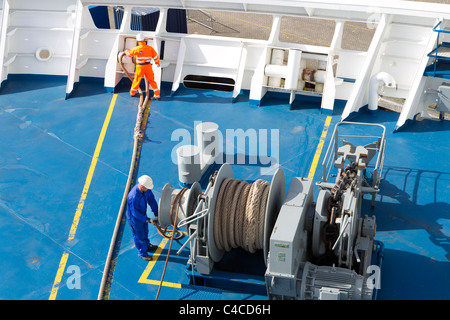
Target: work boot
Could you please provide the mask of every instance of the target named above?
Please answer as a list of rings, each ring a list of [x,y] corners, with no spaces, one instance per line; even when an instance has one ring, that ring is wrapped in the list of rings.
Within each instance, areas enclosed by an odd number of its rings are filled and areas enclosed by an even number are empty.
[[[147,248],[147,250],[148,252],[156,250],[158,247],[157,245],[149,244]]]
[[[153,100],[160,100],[160,96],[155,96],[155,95],[150,99]]]
[[[140,258],[146,261],[151,261],[152,260],[152,256],[144,256],[146,257],[139,256]]]

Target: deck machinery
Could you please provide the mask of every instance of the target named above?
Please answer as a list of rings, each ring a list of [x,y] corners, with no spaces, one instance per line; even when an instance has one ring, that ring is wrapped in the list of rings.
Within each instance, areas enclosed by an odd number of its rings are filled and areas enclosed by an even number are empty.
[[[382,168],[385,142],[383,125],[341,122],[336,125],[331,141],[323,162],[323,180],[317,183],[320,189],[316,204],[312,200],[313,189],[312,180],[294,177],[291,182],[286,199],[279,213],[270,241],[270,258],[265,276],[269,298],[314,299],[372,299],[373,284],[368,277],[374,248],[374,239],[376,228],[375,217],[361,216],[361,202],[363,194],[372,193],[372,206],[378,191]],[[382,131],[381,136],[362,136],[341,134],[339,129],[349,125],[354,126],[370,126],[379,127]],[[365,139],[376,139],[375,141],[364,145],[355,146],[347,139],[354,138],[361,141]],[[369,162],[377,155],[376,164],[371,171],[372,177],[370,183],[367,179]],[[335,182],[328,182],[330,176],[335,176]],[[342,145],[338,146],[340,138]]]
[[[189,237],[180,251],[190,244],[190,258],[188,264],[199,273],[208,275],[222,258],[225,252],[237,247],[252,252],[258,251],[263,252],[266,270],[264,277],[268,299],[372,299],[374,286],[371,278],[372,256],[375,250],[374,241],[376,226],[375,216],[362,216],[361,207],[363,194],[372,193],[372,207],[379,188],[384,157],[385,139],[385,129],[383,125],[362,123],[340,122],[336,126],[323,161],[323,179],[316,183],[320,190],[315,204],[313,193],[314,186],[312,178],[293,177],[286,194],[284,173],[281,168],[277,169],[270,184],[257,181],[250,183],[234,179],[232,167],[226,163],[210,177],[209,184],[203,193],[198,182],[194,182],[187,193],[166,184],[161,195],[159,222],[164,227],[174,220],[174,213],[177,212],[178,227],[187,227]],[[381,134],[366,135],[379,129]],[[349,127],[351,134],[344,134]]]

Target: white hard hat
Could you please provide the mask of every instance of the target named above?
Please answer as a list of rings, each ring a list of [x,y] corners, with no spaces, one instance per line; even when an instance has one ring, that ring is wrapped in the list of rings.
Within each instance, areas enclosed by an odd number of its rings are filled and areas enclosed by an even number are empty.
[[[136,36],[136,41],[141,42],[139,41],[144,41],[145,38],[143,34],[142,33],[138,33]]]
[[[139,176],[138,183],[142,185],[146,188],[149,189],[153,189],[153,183],[152,178],[147,175],[144,175],[140,177]]]

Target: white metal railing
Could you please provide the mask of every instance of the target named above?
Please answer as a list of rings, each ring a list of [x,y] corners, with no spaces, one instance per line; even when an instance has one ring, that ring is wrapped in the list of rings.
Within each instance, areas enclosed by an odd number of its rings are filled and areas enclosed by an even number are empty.
[[[381,178],[384,160],[385,140],[385,133],[386,129],[382,124],[378,124],[355,122],[348,122],[344,121],[336,124],[334,131],[322,163],[323,177],[322,176],[323,182],[327,182],[331,174],[332,164],[338,157],[339,139],[346,138],[371,139],[377,139],[376,148],[366,148],[369,150],[373,150],[376,152],[377,156],[376,162],[374,166],[372,178],[372,186],[370,187],[377,189],[381,180]],[[383,129],[381,135],[375,135],[369,134],[365,135],[345,134],[339,134],[339,127],[344,125],[376,127]]]

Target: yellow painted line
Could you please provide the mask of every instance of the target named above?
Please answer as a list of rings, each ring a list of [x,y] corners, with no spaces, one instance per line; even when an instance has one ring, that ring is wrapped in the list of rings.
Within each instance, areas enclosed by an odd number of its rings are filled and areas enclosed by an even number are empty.
[[[112,114],[117,97],[117,94],[115,94],[112,100],[106,117],[103,125],[91,163],[85,183],[79,202],[73,221],[69,234],[68,241],[70,241],[74,239],[77,228],[88,192],[96,166],[100,152]]]
[[[169,240],[169,239],[164,237],[155,252],[152,257],[152,259],[147,265],[139,280],[137,281],[140,283],[147,283],[150,281],[148,277],[154,266],[162,251]]]
[[[64,252],[64,253],[61,259],[57,273],[52,289],[49,299],[50,300],[55,300],[59,287],[62,277],[68,258],[69,253]]]
[[[345,25],[350,26],[348,27],[356,28],[367,31],[374,32],[375,32],[376,28],[372,29],[367,28],[355,25],[349,23],[345,23]]]
[[[151,261],[150,260],[148,264],[137,283],[139,283],[156,285],[160,286],[160,280],[154,280],[148,279],[149,276],[159,257],[162,251],[170,239],[168,238],[163,237],[163,238],[155,252],[152,257],[153,257]],[[181,284],[177,283],[163,281],[162,286],[170,287],[175,288],[181,288]],[[182,232],[186,235],[187,235],[187,232]],[[169,231],[168,235],[172,234]]]
[[[317,43],[324,46],[329,47],[331,43],[326,43],[316,40],[311,39],[306,37],[300,36],[296,34],[293,34],[288,32],[282,31],[280,29],[280,33],[292,36],[299,38],[316,43]]]
[[[175,283],[163,281],[162,286],[174,288],[181,289],[181,284],[179,283]],[[150,284],[159,286],[160,284],[160,280],[152,280],[146,279],[146,284]]]
[[[323,131],[322,132],[316,151],[308,176],[311,180],[314,176],[319,160],[327,134],[331,121],[332,117],[328,116],[326,119]]]
[[[70,230],[68,238],[68,243],[74,239],[84,205],[89,189],[95,169],[101,149],[112,114],[117,98],[117,94],[114,94],[111,102],[105,119],[103,125],[94,153],[88,173],[78,205]],[[55,300],[68,258],[68,253],[64,252],[59,265],[52,289],[49,300]]]

